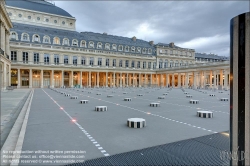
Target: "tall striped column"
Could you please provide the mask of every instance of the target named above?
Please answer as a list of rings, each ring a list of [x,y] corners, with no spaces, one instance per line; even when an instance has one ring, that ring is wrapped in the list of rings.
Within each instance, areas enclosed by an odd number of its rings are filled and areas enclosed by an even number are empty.
[[[231,165],[250,165],[250,109],[250,11],[237,16],[231,19],[230,26],[230,148],[232,155]]]

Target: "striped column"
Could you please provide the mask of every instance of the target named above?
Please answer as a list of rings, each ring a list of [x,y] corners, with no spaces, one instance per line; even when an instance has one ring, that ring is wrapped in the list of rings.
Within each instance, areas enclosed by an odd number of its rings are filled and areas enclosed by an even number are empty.
[[[231,165],[250,165],[250,109],[250,11],[237,16],[231,19],[230,26],[230,148],[232,155]]]

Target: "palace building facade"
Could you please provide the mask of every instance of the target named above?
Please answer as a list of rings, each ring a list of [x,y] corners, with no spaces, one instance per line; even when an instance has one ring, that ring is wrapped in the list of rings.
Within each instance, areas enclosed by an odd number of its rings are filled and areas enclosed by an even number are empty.
[[[228,88],[229,84],[229,62],[227,58],[208,54],[204,55],[195,53],[195,49],[184,48],[178,47],[172,42],[168,44],[160,43],[156,44],[152,41],[146,41],[133,37],[129,38],[125,37],[110,35],[106,33],[78,32],[75,30],[76,19],[64,10],[44,0],[23,0],[15,1],[7,0],[5,4],[1,2],[1,7],[5,5],[7,11],[8,12],[2,13],[6,18],[2,21],[1,15],[1,48],[4,52],[1,56],[1,67],[4,74],[2,88],[3,89],[10,85],[19,88],[68,87],[126,87],[130,86],[135,87],[170,86],[177,87]],[[5,28],[5,38],[2,35]],[[2,62],[3,57],[6,62]]]

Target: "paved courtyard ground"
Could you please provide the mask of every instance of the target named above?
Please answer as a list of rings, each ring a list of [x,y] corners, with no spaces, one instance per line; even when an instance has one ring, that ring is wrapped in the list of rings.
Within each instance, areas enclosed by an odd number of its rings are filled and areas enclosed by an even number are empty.
[[[30,111],[29,118],[22,149],[28,153],[32,154],[36,151],[41,163],[36,163],[36,165],[44,165],[44,162],[57,165],[62,165],[62,159],[66,161],[67,157],[63,158],[62,154],[74,155],[78,155],[75,161],[88,160],[117,154],[174,142],[213,134],[229,130],[229,101],[219,101],[220,97],[229,98],[229,90],[222,93],[205,90],[199,91],[185,88],[185,92],[189,92],[193,97],[201,102],[198,104],[190,104],[189,100],[181,89],[155,88],[114,88],[64,89],[58,88],[57,91],[64,92],[73,96],[78,96],[78,99],[71,99],[62,94],[50,89],[35,89]],[[145,118],[147,127],[139,129],[128,128],[126,125],[128,118]],[[214,118],[200,118],[195,115],[198,110],[211,110],[214,114]],[[95,106],[107,106],[109,111],[101,112],[95,111]],[[160,107],[149,107],[150,102],[156,102],[160,103]],[[90,100],[88,104],[79,104],[82,99]],[[158,99],[158,96],[163,96],[164,92],[168,92],[164,99]],[[127,97],[131,98],[133,101],[123,101]],[[52,151],[60,157],[51,156]],[[28,165],[32,163],[22,163],[19,165]],[[215,93],[215,97],[208,96]],[[107,97],[107,95],[113,95],[113,97]],[[143,96],[136,96],[139,94],[143,94]],[[101,92],[101,96],[96,94]]]

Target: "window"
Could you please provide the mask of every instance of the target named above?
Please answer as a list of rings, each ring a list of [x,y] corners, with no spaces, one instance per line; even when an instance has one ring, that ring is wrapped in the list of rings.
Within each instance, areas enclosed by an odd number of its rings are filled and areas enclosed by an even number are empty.
[[[173,67],[174,64],[173,61],[170,61],[170,67]]]
[[[65,23],[65,21],[62,21],[63,26]]]
[[[116,49],[116,44],[113,44],[112,46],[112,50],[116,50],[117,48]]]
[[[134,61],[131,62],[131,67],[134,68]]]
[[[151,66],[151,62],[148,62],[148,67],[150,70]]]
[[[174,54],[173,53],[173,50],[170,50],[170,55]]]
[[[125,67],[129,67],[129,60],[126,60],[125,63]]]
[[[137,64],[137,68],[140,68],[140,61],[138,61]]]
[[[57,20],[54,20],[54,23],[57,23]]]
[[[38,35],[34,35],[34,42],[39,42],[39,36]]]
[[[165,53],[168,54],[168,50],[165,50]]]
[[[102,43],[98,42],[97,45],[97,49],[102,49]]]
[[[63,44],[65,45],[69,45],[69,40],[68,39],[64,39]]]
[[[49,54],[44,54],[44,64],[49,64],[49,60],[50,58]]]
[[[38,64],[39,62],[39,53],[34,53],[34,64]]]
[[[59,55],[55,54],[54,57],[54,61],[55,65],[58,65],[59,63]]]
[[[60,44],[60,39],[57,37],[55,37],[54,40],[54,44]]]
[[[126,52],[129,52],[129,46],[126,46],[125,49]]]
[[[28,19],[31,19],[31,16],[28,16]]]
[[[11,51],[11,61],[17,61],[17,52],[15,51]]]
[[[175,62],[175,67],[178,67],[179,65],[178,61]]]
[[[156,69],[156,62],[153,62],[153,69]]]
[[[81,45],[79,46],[83,47],[86,47],[86,41],[81,41]]]
[[[22,16],[22,14],[17,15],[21,18]]]
[[[23,63],[28,63],[28,52],[23,52]]]
[[[49,19],[44,20],[47,22],[49,22]]]
[[[68,64],[68,55],[64,55],[64,64]]]
[[[131,48],[131,52],[135,52],[135,47],[133,45]]]
[[[162,68],[163,62],[161,58],[159,61],[159,68]]]
[[[122,60],[119,60],[119,67],[122,67]]]
[[[73,65],[77,66],[77,56],[73,56]]]
[[[16,34],[17,33],[13,32],[11,34],[11,39],[16,39]]]
[[[118,49],[119,51],[123,51],[123,46],[121,45],[119,45]]]
[[[147,49],[145,48],[143,48],[142,53],[145,54],[146,54]]]
[[[82,65],[86,65],[86,58],[85,57],[81,57],[81,63]]]
[[[144,60],[143,65],[143,69],[147,68],[146,67],[146,62]]]
[[[141,48],[139,46],[137,49],[137,53],[141,53]]]
[[[45,36],[44,39],[44,41],[42,42],[46,43],[50,43],[49,37],[47,36]]]
[[[94,48],[94,42],[89,42],[89,48]]]
[[[74,46],[78,46],[78,42],[75,38],[72,42],[73,47]]]
[[[168,61],[166,59],[164,63],[164,68],[168,68]]]
[[[89,65],[93,66],[94,64],[94,58],[92,57],[90,57]]]
[[[116,59],[113,59],[113,67],[117,66],[116,65]]]
[[[98,66],[102,66],[102,58],[98,58]]]
[[[106,66],[109,66],[109,59],[106,59]]]
[[[152,54],[152,49],[150,47],[148,50],[148,54]]]
[[[38,22],[40,19],[40,17],[37,17]]]
[[[105,44],[105,49],[110,50],[110,44],[108,43]]]
[[[28,41],[29,39],[28,34],[23,34],[22,39],[24,41]]]

